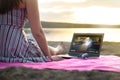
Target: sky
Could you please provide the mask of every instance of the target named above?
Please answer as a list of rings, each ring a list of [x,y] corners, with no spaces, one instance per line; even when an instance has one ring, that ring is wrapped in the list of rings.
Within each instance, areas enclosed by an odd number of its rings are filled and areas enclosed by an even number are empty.
[[[120,24],[120,0],[39,0],[40,17],[42,21],[59,22],[77,23],[81,23],[94,24],[111,24],[113,25]]]

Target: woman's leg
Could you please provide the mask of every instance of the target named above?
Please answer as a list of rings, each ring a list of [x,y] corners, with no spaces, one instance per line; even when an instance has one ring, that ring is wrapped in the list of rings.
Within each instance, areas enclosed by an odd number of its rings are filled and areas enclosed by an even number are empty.
[[[51,55],[57,55],[63,53],[65,49],[65,44],[64,46],[63,42],[62,42],[56,47],[49,46],[49,48]]]

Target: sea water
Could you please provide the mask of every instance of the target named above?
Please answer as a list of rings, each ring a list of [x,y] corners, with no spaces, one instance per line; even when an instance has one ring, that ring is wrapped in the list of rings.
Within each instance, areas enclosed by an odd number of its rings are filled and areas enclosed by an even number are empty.
[[[104,41],[115,42],[120,42],[120,28],[44,28],[45,36],[46,34],[46,39],[49,41],[65,41],[70,42],[72,39],[73,33],[104,33],[104,40],[103,38]],[[25,29],[26,32],[28,37],[31,38],[33,38],[32,33],[31,35],[30,29]]]

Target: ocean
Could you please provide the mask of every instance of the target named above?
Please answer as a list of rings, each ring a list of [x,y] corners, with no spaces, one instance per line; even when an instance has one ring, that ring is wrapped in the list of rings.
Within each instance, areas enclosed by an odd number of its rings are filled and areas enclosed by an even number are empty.
[[[104,40],[103,38],[104,41],[113,42],[120,42],[120,36],[119,38],[120,34],[120,28],[44,28],[45,36],[46,34],[46,39],[49,41],[63,41],[70,42],[72,39],[73,33],[104,33]],[[28,38],[33,38],[32,33],[31,35],[30,29],[25,29],[25,31],[27,34]]]

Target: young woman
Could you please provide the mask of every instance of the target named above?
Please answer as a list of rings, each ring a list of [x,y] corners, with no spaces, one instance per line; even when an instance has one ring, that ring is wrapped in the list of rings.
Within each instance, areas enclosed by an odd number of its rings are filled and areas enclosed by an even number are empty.
[[[39,11],[38,6],[38,0],[0,0],[0,61],[7,62],[44,62],[54,60],[58,60],[61,58],[52,58],[51,55],[55,55],[60,53],[63,52],[64,48],[62,47],[64,47],[62,43],[55,48],[51,47],[48,47],[48,44],[46,40],[45,35],[42,28],[40,21]],[[30,24],[31,31],[33,35],[39,46],[39,47],[32,41],[27,39],[27,38],[24,31],[24,27],[25,21],[27,20],[27,18]]]

